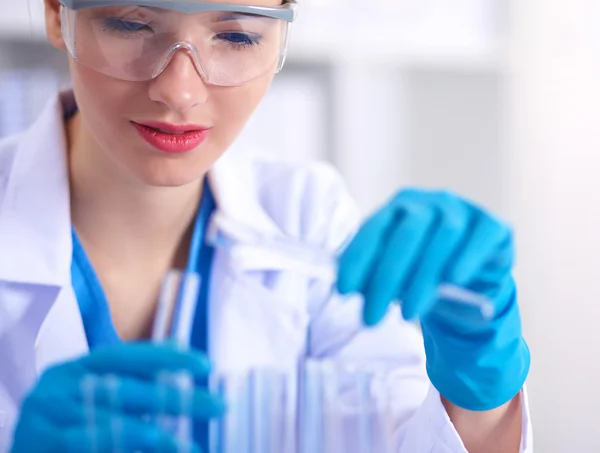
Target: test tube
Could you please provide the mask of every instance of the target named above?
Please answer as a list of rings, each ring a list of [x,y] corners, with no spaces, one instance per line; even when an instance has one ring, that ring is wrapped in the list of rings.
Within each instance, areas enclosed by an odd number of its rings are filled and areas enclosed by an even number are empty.
[[[295,418],[295,402],[291,397],[296,394],[291,390],[291,380],[287,374],[276,370],[259,368],[240,375],[228,374],[217,377],[213,386],[228,404],[228,412],[224,417],[211,423],[211,453],[296,453],[294,442]]]
[[[80,384],[81,386],[82,398],[84,409],[84,414],[86,421],[87,432],[89,433],[89,449],[85,449],[91,453],[99,453],[98,438],[98,431],[96,421],[96,404],[95,397],[97,386],[97,376],[90,374],[83,377]]]
[[[339,376],[339,370],[330,361],[325,361],[320,364],[320,369],[322,377],[322,390],[323,438],[323,452],[332,452],[345,451],[342,440],[343,438],[343,418],[340,413],[338,403],[340,387]]]
[[[389,408],[389,383],[383,379],[386,375],[383,370],[380,377],[378,369],[334,363],[333,361],[308,359],[302,363],[297,382],[295,377],[265,369],[253,370],[248,374],[219,376],[214,386],[227,402],[229,409],[224,418],[211,422],[211,453],[332,453],[342,451],[346,453],[392,453],[393,417]]]
[[[356,417],[358,425],[358,453],[370,453],[372,446],[372,440],[370,436],[370,404],[369,377],[365,372],[359,371],[354,375],[357,397],[357,410]]]
[[[302,367],[300,399],[301,403],[298,409],[300,418],[299,427],[300,431],[299,442],[299,453],[321,453],[323,450],[323,423],[322,418],[323,412],[322,385],[320,365],[319,362],[312,360],[306,360]]]
[[[82,393],[84,412],[87,430],[89,434],[89,450],[93,453],[99,452],[99,436],[96,417],[96,408],[98,399],[101,401],[107,401],[112,408],[118,413],[119,404],[120,400],[119,395],[119,381],[117,376],[111,374],[100,376],[89,374],[82,377],[80,384],[80,389]],[[124,429],[122,419],[117,416],[113,413],[109,420],[109,431],[111,450],[114,453],[119,453],[124,452],[123,439],[124,441]],[[102,392],[100,396],[97,395]]]
[[[156,342],[173,341],[177,347],[186,348],[190,346],[191,331],[193,326],[194,314],[200,287],[200,277],[197,273],[174,270],[170,270],[163,281],[153,329],[152,339]],[[175,435],[178,441],[179,449],[178,453],[186,453],[191,450],[193,443],[193,427],[189,416],[182,416],[174,418],[166,416],[159,416],[158,421],[162,428],[171,432]],[[167,373],[158,376],[159,386],[164,389],[168,386],[175,386],[178,390],[180,408],[190,403],[191,393],[193,386],[192,378],[184,373]],[[163,393],[161,404],[166,405],[166,393]],[[189,408],[185,408],[184,413],[189,412]]]
[[[216,384],[214,385],[228,406],[228,411],[222,418],[211,423],[211,432],[213,435],[211,441],[211,451],[214,453],[250,453],[250,421],[251,419],[250,396],[247,374],[232,374],[223,375],[216,378]]]
[[[123,444],[124,436],[125,434],[122,419],[113,415],[110,420],[110,430],[112,442],[112,449],[113,453],[125,453],[125,448]],[[102,379],[104,386],[108,393],[109,402],[111,407],[117,410],[120,401],[119,394],[119,384],[118,377],[113,375],[105,375]]]
[[[286,406],[285,379],[284,374],[274,370],[266,369],[255,369],[250,373],[251,405],[252,416],[251,421],[251,437],[252,453],[282,453],[285,441],[285,424]]]
[[[309,360],[305,367],[302,404],[302,453],[327,453],[341,451],[348,453],[392,453],[393,418],[389,409],[390,388],[380,379],[378,373],[386,377],[383,368],[339,363],[327,360],[321,361]]]

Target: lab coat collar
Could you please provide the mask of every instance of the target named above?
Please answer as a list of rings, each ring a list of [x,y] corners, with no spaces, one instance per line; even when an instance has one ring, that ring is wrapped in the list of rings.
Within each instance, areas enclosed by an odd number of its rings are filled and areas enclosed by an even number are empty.
[[[241,227],[243,231],[251,231],[253,235],[271,242],[271,248],[246,240],[245,234],[237,234],[228,228],[227,235],[235,245],[232,249],[222,252],[231,257],[230,261],[239,272],[269,270],[274,271],[294,269],[305,266],[300,257],[291,256],[288,251],[272,246],[280,240],[286,243],[296,242],[301,246],[299,238],[292,237],[274,220],[260,195],[272,190],[278,190],[274,184],[268,184],[269,179],[274,175],[269,175],[268,164],[263,158],[258,159],[245,149],[239,149],[235,143],[213,166],[208,175],[210,186],[215,198],[216,206],[208,231],[214,228],[220,229],[218,220],[230,222]],[[277,209],[289,209],[285,201]]]
[[[271,236],[283,236],[283,232],[268,214],[260,202],[259,196],[262,173],[254,168],[251,156],[245,155],[235,147],[239,145],[234,144],[213,166],[208,174],[209,183],[215,199],[216,207],[218,213],[246,226],[254,231]]]
[[[18,138],[15,153],[4,194],[0,202],[0,248],[2,256],[0,260],[0,280],[19,283],[33,283],[54,286],[62,286],[70,280],[71,243],[68,163],[66,153],[66,139],[64,129],[63,113],[73,99],[68,93],[63,93],[52,101],[39,118],[27,132]]]

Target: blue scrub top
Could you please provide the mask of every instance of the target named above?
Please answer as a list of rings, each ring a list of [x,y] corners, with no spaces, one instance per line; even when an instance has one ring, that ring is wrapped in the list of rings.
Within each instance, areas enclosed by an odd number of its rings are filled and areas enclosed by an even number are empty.
[[[72,231],[73,249],[71,268],[72,282],[80,310],[87,339],[90,349],[102,346],[117,344],[122,341],[117,333],[111,316],[107,299],[99,280],[73,227]],[[193,327],[191,337],[191,347],[206,352],[208,344],[207,332],[208,314],[208,300],[210,276],[214,249],[204,240],[208,222],[215,207],[215,202],[207,180],[205,179],[201,203],[195,219],[192,238],[186,270],[199,273],[201,280],[199,298],[196,307]],[[200,423],[195,428],[195,437],[206,452],[206,440],[208,436],[208,426],[204,423]]]

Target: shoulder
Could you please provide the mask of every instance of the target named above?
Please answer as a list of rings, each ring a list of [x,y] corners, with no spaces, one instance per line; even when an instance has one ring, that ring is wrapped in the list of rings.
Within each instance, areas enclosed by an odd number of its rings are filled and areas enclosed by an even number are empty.
[[[262,196],[292,197],[302,201],[308,201],[312,206],[316,203],[335,202],[339,197],[347,194],[346,185],[341,175],[333,165],[327,162],[315,161],[300,163],[263,158],[251,159],[251,167],[256,176],[257,184],[263,191]],[[278,188],[277,193],[272,190]]]
[[[7,188],[9,179],[16,179],[19,185],[38,180],[39,174],[47,174],[48,179],[64,178],[65,168],[64,116],[64,108],[74,102],[72,93],[67,91],[60,93],[48,100],[46,107],[32,124],[21,133],[0,140],[0,201]]]
[[[360,219],[360,212],[349,192],[346,183],[337,169],[331,163],[319,161],[300,163],[264,158],[251,159],[251,170],[254,174],[258,200],[262,208],[268,215],[284,232],[305,242],[316,244],[325,244],[332,248],[340,248],[357,229]]]

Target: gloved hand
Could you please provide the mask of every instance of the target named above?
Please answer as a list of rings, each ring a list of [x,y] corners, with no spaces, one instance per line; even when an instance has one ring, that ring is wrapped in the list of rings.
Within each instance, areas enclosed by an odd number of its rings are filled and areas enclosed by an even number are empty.
[[[184,373],[194,379],[205,377],[211,368],[208,360],[198,353],[179,351],[173,347],[146,343],[136,343],[95,350],[86,357],[50,368],[42,376],[30,394],[24,400],[15,432],[11,453],[111,453],[118,451],[122,453],[137,452],[179,452],[176,439],[151,420],[158,415],[188,415],[195,419],[203,419],[221,415],[224,410],[223,402],[203,389],[192,387],[186,390],[165,384],[164,373],[175,372]],[[107,375],[114,379],[115,391],[96,391],[94,412],[85,405],[87,383]],[[181,401],[189,397],[189,403],[182,406]],[[198,446],[194,445],[190,451],[199,452]],[[119,439],[114,439],[113,432],[119,433]]]
[[[359,293],[364,297],[364,323],[372,326],[381,321],[393,301],[400,301],[403,317],[409,320],[420,319],[424,337],[428,372],[431,382],[446,399],[458,406],[470,410],[488,410],[501,406],[519,393],[529,372],[530,354],[522,335],[515,285],[511,273],[513,262],[512,234],[508,226],[466,201],[450,193],[407,190],[399,193],[385,206],[366,221],[340,258],[337,287],[340,294]],[[453,302],[440,296],[438,289],[441,284],[451,284],[487,297],[494,305],[494,316],[489,320],[460,315],[465,306],[455,305],[457,315],[449,317],[448,306]]]

